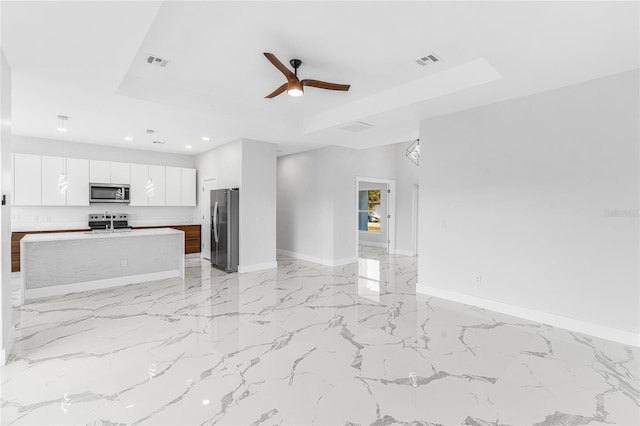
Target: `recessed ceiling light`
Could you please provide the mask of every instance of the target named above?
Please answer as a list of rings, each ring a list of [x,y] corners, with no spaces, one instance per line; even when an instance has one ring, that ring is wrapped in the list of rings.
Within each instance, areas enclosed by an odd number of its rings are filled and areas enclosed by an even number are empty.
[[[59,127],[58,126],[57,131],[61,132],[65,132],[68,130],[65,128]]]
[[[210,400],[206,399],[202,401],[203,406],[204,405],[208,405],[210,402]]]
[[[193,147],[190,145],[186,145],[185,148],[190,149]]]
[[[124,139],[127,141],[132,141],[133,139],[133,138],[129,136],[125,136]]]
[[[204,141],[209,141],[210,139],[210,138],[205,136],[205,137],[200,138]]]

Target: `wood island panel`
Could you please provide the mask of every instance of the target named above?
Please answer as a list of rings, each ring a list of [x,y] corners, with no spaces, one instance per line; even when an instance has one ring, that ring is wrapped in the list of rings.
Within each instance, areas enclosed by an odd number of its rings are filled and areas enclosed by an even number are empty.
[[[137,227],[132,228],[135,229],[170,228],[181,230],[185,233],[185,254],[189,254],[200,253],[201,241],[201,225],[195,225],[161,226]],[[13,232],[11,236],[11,268],[12,272],[20,272],[20,241],[25,235],[30,234],[52,233],[63,232],[87,232],[91,229],[74,229],[72,230],[53,230],[39,231],[17,232]]]

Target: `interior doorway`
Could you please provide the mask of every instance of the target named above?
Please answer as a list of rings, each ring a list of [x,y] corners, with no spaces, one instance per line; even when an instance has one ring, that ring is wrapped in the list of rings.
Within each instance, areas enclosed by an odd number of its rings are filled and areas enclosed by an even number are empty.
[[[358,258],[360,245],[384,248],[387,253],[395,253],[395,181],[386,179],[366,177],[356,177],[356,192],[355,197],[356,217],[355,230],[356,234],[355,243],[355,254]]]
[[[213,190],[218,189],[217,184],[217,178],[209,178],[207,179],[203,179],[201,187],[202,189],[200,200],[201,233],[202,231],[201,240],[201,258],[208,260],[210,260],[211,252],[211,220],[210,197],[210,191]]]
[[[414,183],[413,187],[412,202],[412,246],[413,254],[417,256],[419,247],[418,241],[419,241],[419,203],[419,185]]]

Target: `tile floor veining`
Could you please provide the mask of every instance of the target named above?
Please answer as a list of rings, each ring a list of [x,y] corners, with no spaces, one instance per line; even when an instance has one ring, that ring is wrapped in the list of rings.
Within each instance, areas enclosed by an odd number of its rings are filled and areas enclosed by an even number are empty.
[[[333,269],[281,256],[278,269],[259,273],[223,274],[197,259],[188,259],[186,280],[170,279],[106,290],[80,293],[28,304],[15,309],[16,341],[9,363],[1,369],[1,424],[6,425],[38,425],[79,424],[102,425],[353,425],[432,424],[455,425],[533,425],[640,424],[640,349],[630,347],[444,300],[415,294],[416,258],[385,255],[376,249],[363,249],[359,263]]]

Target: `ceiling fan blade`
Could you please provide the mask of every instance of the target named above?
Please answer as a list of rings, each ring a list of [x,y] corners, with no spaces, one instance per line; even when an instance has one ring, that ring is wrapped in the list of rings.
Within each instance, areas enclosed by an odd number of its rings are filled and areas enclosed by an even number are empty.
[[[266,98],[273,98],[284,92],[287,88],[288,87],[288,83],[285,83],[271,93],[268,95],[264,97]]]
[[[290,70],[275,57],[272,53],[264,52],[265,57],[279,70],[284,74],[288,81],[296,81],[298,80],[294,73]]]
[[[306,79],[301,81],[302,85],[305,86],[314,87],[324,89],[340,91],[348,91],[351,85],[338,84],[321,81],[317,80],[310,79]]]

